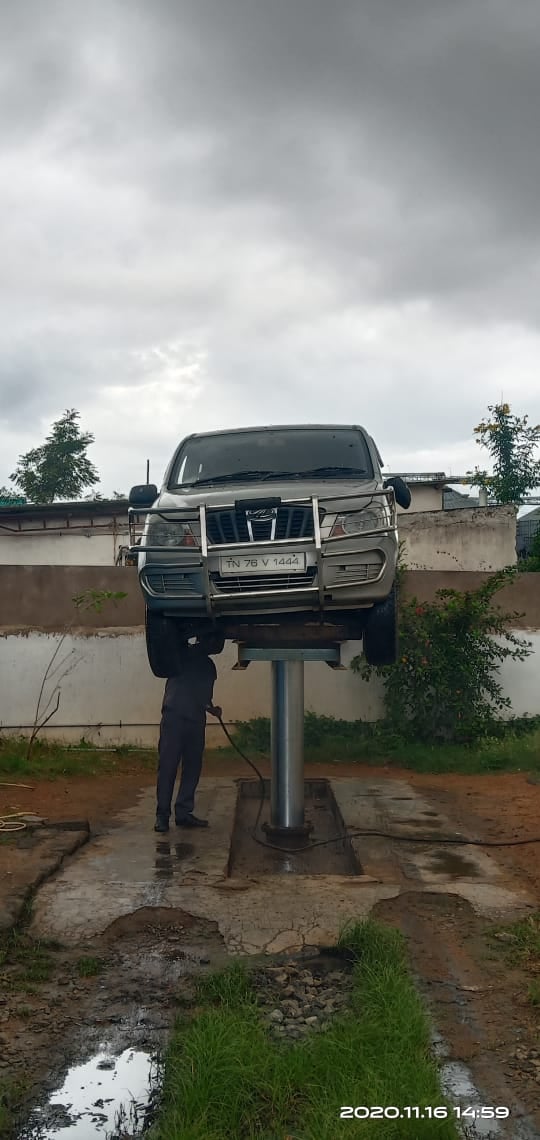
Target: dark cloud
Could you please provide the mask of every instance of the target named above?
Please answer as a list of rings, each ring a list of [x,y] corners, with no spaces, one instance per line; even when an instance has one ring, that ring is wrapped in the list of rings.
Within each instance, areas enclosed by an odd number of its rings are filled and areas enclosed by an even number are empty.
[[[40,0],[25,0],[0,9],[0,36],[7,47],[0,72],[0,238],[2,247],[0,357],[4,453],[14,451],[67,406],[80,406],[99,427],[106,469],[129,462],[134,440],[162,455],[180,432],[230,423],[342,418],[371,424],[385,452],[421,457],[457,451],[500,388],[540,418],[536,377],[540,241],[537,199],[540,176],[540,9],[534,0],[362,0],[280,0],[258,5],[249,0],[99,0],[90,6],[71,0],[49,0],[46,17]],[[130,440],[111,452],[116,407]]]

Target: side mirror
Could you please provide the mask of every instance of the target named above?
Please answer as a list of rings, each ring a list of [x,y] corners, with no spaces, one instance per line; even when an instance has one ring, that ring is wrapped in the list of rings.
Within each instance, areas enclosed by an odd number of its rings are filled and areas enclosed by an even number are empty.
[[[393,488],[397,504],[403,509],[407,510],[410,506],[411,502],[411,493],[409,488],[403,479],[398,476],[395,476],[385,481],[384,484],[385,489],[389,487]]]
[[[146,484],[144,485],[137,485],[131,488],[129,496],[129,507],[151,508],[158,497],[158,489],[156,485],[152,484]]]

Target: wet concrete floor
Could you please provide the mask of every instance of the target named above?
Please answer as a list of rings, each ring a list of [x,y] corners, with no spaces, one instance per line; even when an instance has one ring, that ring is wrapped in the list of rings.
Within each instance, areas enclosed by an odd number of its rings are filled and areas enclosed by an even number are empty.
[[[120,826],[94,839],[40,890],[36,900],[31,934],[77,944],[104,932],[111,923],[143,907],[179,908],[197,917],[216,922],[228,953],[276,953],[333,943],[345,921],[367,916],[377,902],[413,889],[457,894],[468,900],[478,914],[499,920],[528,913],[535,905],[517,883],[502,874],[495,860],[478,847],[445,845],[444,838],[460,838],[446,819],[402,780],[335,779],[329,782],[336,806],[330,809],[336,820],[342,819],[359,873],[335,869],[331,847],[320,847],[316,873],[306,863],[293,874],[284,874],[269,862],[261,865],[258,847],[249,837],[249,820],[244,818],[241,840],[235,832],[240,782],[228,779],[202,779],[196,811],[209,819],[210,828],[189,833],[173,827],[165,837],[153,834],[154,792],[145,789],[137,805],[122,814]],[[240,811],[252,812],[256,793],[240,802]],[[419,839],[432,836],[427,844]]]

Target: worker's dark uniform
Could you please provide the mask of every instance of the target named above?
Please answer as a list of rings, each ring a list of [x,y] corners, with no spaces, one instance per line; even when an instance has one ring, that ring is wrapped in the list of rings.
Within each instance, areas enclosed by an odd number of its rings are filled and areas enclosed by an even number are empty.
[[[172,798],[179,764],[182,763],[180,784],[175,804],[175,820],[183,820],[193,812],[195,792],[200,778],[205,741],[206,709],[212,704],[213,690],[217,674],[216,665],[197,645],[187,648],[185,660],[180,673],[167,681],[162,708],[159,744],[159,765],[157,783],[157,814],[167,820],[170,816]]]

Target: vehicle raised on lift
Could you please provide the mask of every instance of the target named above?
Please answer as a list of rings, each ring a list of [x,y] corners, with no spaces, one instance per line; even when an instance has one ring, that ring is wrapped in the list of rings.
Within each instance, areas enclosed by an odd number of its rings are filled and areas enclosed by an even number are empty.
[[[227,639],[242,640],[272,629],[280,643],[315,645],[322,640],[362,639],[366,660],[375,666],[394,663],[397,653],[396,576],[398,556],[397,505],[407,510],[411,500],[409,489],[400,477],[384,478],[380,453],[365,428],[354,425],[294,425],[234,429],[190,435],[180,443],[168,466],[161,490],[151,483],[133,487],[130,494],[130,553],[136,560],[146,607],[146,633],[149,662],[155,676],[174,676],[184,642],[211,629],[220,630]]]

